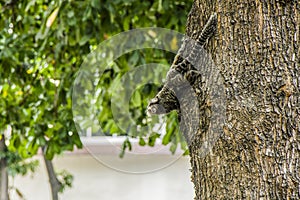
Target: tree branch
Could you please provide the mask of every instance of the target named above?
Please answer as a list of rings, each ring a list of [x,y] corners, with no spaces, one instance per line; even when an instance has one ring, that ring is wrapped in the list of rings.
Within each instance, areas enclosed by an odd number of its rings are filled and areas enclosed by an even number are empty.
[[[52,161],[47,159],[45,156],[45,153],[46,147],[44,147],[42,148],[43,152],[43,157],[46,167],[48,175],[51,188],[52,198],[54,200],[58,200],[58,194],[62,186],[61,182],[57,179],[54,169]]]

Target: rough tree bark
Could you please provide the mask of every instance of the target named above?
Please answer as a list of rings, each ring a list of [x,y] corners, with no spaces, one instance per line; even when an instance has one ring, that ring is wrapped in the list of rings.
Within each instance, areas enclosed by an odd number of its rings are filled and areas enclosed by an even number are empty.
[[[186,34],[196,40],[210,15],[215,12],[218,18],[217,31],[212,40],[208,42],[207,49],[213,57],[215,64],[223,79],[224,93],[226,101],[226,119],[220,131],[221,135],[207,154],[201,150],[207,138],[212,138],[218,134],[208,128],[219,122],[212,117],[212,107],[218,107],[210,98],[209,90],[219,89],[215,86],[202,84],[201,76],[193,76],[200,80],[187,79],[192,85],[197,97],[197,103],[184,98],[191,97],[184,89],[181,93],[173,88],[171,96],[177,95],[177,99],[180,103],[180,113],[184,133],[189,142],[192,172],[192,179],[195,188],[196,200],[205,199],[300,199],[300,100],[299,41],[300,13],[299,1],[287,0],[229,0],[225,1],[207,0],[195,0],[188,18]],[[165,94],[169,96],[164,101],[160,101],[157,95],[149,106],[149,111],[155,113],[159,107],[153,105],[162,102],[170,108],[177,109],[178,105],[169,105],[170,93],[159,92],[160,98]],[[175,60],[167,76],[168,86],[177,87],[183,78],[174,76],[172,70],[178,61]],[[199,119],[198,129],[191,134],[191,125],[196,123],[189,118],[196,114]],[[188,78],[189,65],[180,73]],[[201,67],[208,68],[212,66],[207,65]],[[168,83],[177,80],[174,84]],[[196,64],[200,64],[199,59]],[[185,108],[188,104],[189,108]]]
[[[7,164],[5,158],[1,158],[0,161],[0,200],[9,200],[8,193],[8,181]],[[5,139],[3,135],[0,141],[0,152],[5,152],[6,150]]]
[[[216,35],[208,48],[213,56],[213,58],[223,77],[226,90],[226,123],[223,128],[223,133],[209,154],[203,158],[197,155],[200,140],[196,140],[189,146],[191,159],[192,173],[192,180],[195,187],[196,199],[300,199],[300,106],[299,31],[300,21],[299,8],[299,1],[253,0],[235,0],[221,1],[195,0],[193,7],[188,18],[187,35],[193,37],[193,33],[199,31],[211,13],[216,12],[218,16],[218,26]],[[207,134],[201,131],[197,134]]]

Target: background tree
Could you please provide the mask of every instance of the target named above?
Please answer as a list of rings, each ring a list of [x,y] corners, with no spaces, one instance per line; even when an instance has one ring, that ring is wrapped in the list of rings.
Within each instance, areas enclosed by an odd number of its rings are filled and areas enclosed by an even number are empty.
[[[217,105],[210,101],[208,90],[214,88],[210,84],[207,89],[204,84],[200,85],[203,94],[199,96],[195,106],[200,105],[198,113],[191,109],[189,115],[198,114],[200,121],[200,126],[189,146],[192,170],[192,180],[195,186],[196,199],[299,199],[300,174],[300,97],[299,42],[300,6],[298,1],[277,1],[273,0],[261,1],[248,0],[228,1],[217,1],[195,0],[189,16],[186,31],[187,35],[196,40],[205,22],[212,13],[216,12],[218,17],[217,33],[209,44],[208,48],[224,80],[226,95],[226,121],[223,127],[222,134],[207,155],[201,154],[200,147],[214,132],[210,133],[209,128],[214,123],[219,123],[210,120],[212,107]],[[198,80],[201,84],[201,75]],[[201,57],[196,64],[201,62]],[[212,67],[209,65],[201,67]]]
[[[169,0],[163,1],[159,0],[142,2],[125,0],[115,1],[94,0],[86,1],[67,1],[55,0],[21,1],[13,0],[9,1],[0,1],[0,119],[0,139],[1,179],[0,186],[1,200],[6,200],[8,187],[7,174],[14,175],[18,173],[24,174],[28,170],[33,169],[36,163],[28,163],[25,158],[30,158],[38,153],[38,149],[42,148],[52,190],[53,199],[58,199],[58,191],[62,190],[64,185],[69,185],[71,179],[69,175],[57,176],[51,161],[54,156],[63,152],[73,150],[74,146],[79,148],[82,146],[72,118],[71,107],[72,84],[78,70],[84,58],[102,41],[117,33],[134,28],[158,26],[183,31],[188,9],[190,8],[191,1],[184,2]],[[105,81],[98,83],[103,89],[106,100],[109,94],[108,90],[113,78],[119,74],[126,73],[129,65],[137,65],[149,62],[167,63],[173,55],[157,50],[148,50],[129,53],[116,61],[117,68],[107,71]],[[149,86],[137,91],[135,97],[131,102],[131,112],[142,113],[134,115],[134,119],[142,123],[148,99],[156,90],[158,86]],[[113,122],[109,105],[98,118],[107,135],[117,133],[122,134]],[[167,135],[164,139],[164,144],[174,142],[170,149],[174,152],[180,139],[176,125],[176,117],[170,117],[168,121],[170,127]],[[154,145],[157,134],[153,134],[147,142],[141,137],[141,145]],[[127,142],[124,148],[129,147]]]

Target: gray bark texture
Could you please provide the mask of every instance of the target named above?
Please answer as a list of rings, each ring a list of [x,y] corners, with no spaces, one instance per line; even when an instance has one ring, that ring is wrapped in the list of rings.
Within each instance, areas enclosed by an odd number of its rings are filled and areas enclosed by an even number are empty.
[[[58,195],[60,190],[62,186],[61,182],[57,179],[55,171],[53,165],[52,161],[47,159],[45,156],[45,148],[46,147],[42,148],[43,152],[43,156],[49,179],[49,181],[51,189],[52,200],[57,200],[59,199],[59,195]]]
[[[209,124],[214,123],[209,121],[209,115],[201,114],[199,118],[203,128],[198,130],[192,142],[189,146],[192,170],[192,179],[195,189],[196,199],[300,199],[300,81],[299,58],[300,54],[299,41],[300,13],[299,1],[253,0],[233,0],[221,1],[195,0],[194,4],[188,18],[186,33],[190,37],[195,38],[212,12],[216,12],[218,17],[217,33],[209,43],[207,48],[210,53],[224,80],[226,96],[226,118],[223,128],[223,132],[210,151],[206,156],[199,156],[199,147],[203,142],[201,138],[207,137]],[[203,94],[202,110],[210,110],[211,106]]]
[[[0,200],[9,200],[8,191],[8,178],[7,167],[7,163],[5,158],[1,158],[3,159],[0,159]],[[0,141],[0,152],[5,152],[6,150],[5,139],[3,135]]]
[[[209,0],[195,0],[192,8],[188,17],[186,32],[187,36],[197,41],[205,24],[213,13],[217,16],[216,31],[213,36],[204,46],[214,62],[214,65],[201,51],[198,57],[184,59],[184,55],[196,55],[196,50],[202,50],[195,45],[190,45],[198,48],[181,48],[182,57],[177,55],[166,77],[166,84],[161,91],[150,103],[148,107],[149,112],[153,114],[163,114],[172,110],[178,110],[181,129],[188,143],[191,159],[192,175],[191,179],[194,184],[196,200],[211,199],[300,199],[300,97],[299,44],[300,10],[299,1],[287,0],[229,0],[225,1]],[[187,41],[183,46],[189,46]]]

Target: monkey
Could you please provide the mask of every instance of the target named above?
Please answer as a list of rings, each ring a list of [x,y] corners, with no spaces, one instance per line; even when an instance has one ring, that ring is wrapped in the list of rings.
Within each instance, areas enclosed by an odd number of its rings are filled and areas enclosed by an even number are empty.
[[[186,39],[184,39],[183,44],[179,50],[168,72],[166,77],[166,81],[163,85],[162,89],[158,93],[153,99],[151,99],[147,107],[147,115],[162,114],[166,114],[174,110],[180,113],[180,104],[178,99],[182,93],[180,91],[184,90],[188,87],[194,86],[193,85],[200,75],[200,73],[194,67],[198,54],[207,40],[213,35],[216,30],[217,17],[215,12],[209,19],[188,56],[184,59],[182,56],[184,50]]]

